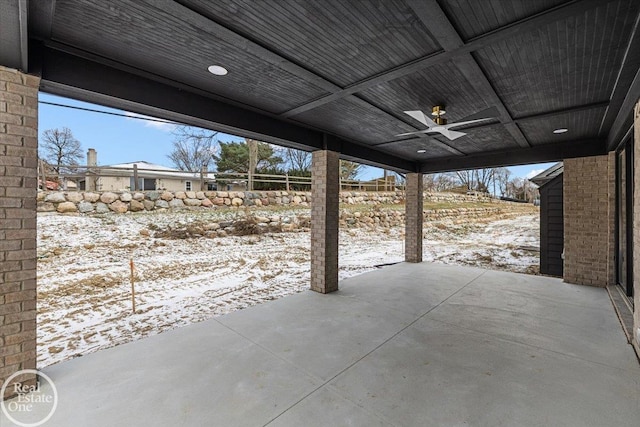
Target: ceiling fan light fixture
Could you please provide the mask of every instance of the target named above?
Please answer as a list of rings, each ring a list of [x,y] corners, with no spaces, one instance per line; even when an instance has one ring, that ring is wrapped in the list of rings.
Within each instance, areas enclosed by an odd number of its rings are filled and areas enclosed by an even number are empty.
[[[424,154],[422,153],[426,153],[426,150],[422,149],[418,150],[417,149],[417,153]]]
[[[553,130],[553,133],[556,134],[560,134],[568,132],[568,129],[566,128],[560,128]]]
[[[438,117],[441,115],[442,115],[446,114],[445,107],[443,106],[437,105],[432,108],[432,115]]]

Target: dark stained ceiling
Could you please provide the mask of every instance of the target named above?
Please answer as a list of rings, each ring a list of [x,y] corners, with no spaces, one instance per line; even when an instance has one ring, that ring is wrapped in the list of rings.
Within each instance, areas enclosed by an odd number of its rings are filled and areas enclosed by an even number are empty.
[[[338,149],[344,157],[403,171],[431,171],[555,160],[570,157],[600,154],[615,148],[631,127],[631,108],[640,93],[640,37],[639,33],[640,0],[508,0],[494,1],[462,0],[215,0],[30,0],[28,33],[29,71],[41,74],[45,91],[305,149]],[[428,114],[434,104],[446,105],[448,123],[470,118],[491,117],[495,119],[457,129],[468,134],[452,141],[437,133],[400,137],[394,135],[426,128],[402,111],[421,110]],[[213,64],[223,65],[230,72],[224,77],[211,75],[206,68]],[[24,40],[14,52],[24,62]],[[9,0],[20,10],[28,0]],[[553,134],[556,128],[568,128],[565,134]]]

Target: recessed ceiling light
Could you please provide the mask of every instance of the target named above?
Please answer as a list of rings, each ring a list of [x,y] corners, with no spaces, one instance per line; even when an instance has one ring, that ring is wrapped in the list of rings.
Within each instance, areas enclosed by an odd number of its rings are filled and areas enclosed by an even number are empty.
[[[568,132],[568,129],[566,128],[558,128],[553,131],[554,134],[560,134]]]
[[[208,71],[213,74],[215,75],[222,76],[226,75],[229,71],[227,69],[221,66],[217,65],[212,65],[208,67]]]
[[[417,150],[417,153],[422,153],[420,154],[425,153],[426,153],[426,150],[422,149],[421,150]]]

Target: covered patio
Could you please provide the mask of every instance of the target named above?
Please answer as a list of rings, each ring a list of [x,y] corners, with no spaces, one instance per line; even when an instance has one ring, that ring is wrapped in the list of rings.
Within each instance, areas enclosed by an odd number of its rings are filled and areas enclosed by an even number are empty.
[[[277,2],[173,0],[6,0],[0,3],[0,273],[0,384],[36,384],[37,291],[36,208],[38,149],[38,95],[39,91],[312,152],[311,275],[309,292],[45,369],[60,387],[60,404],[50,425],[167,425],[296,424],[487,425],[637,425],[640,418],[639,366],[627,339],[640,353],[640,250],[640,146],[640,3],[636,0],[513,0],[487,3],[470,0],[323,1],[282,0]],[[427,173],[564,160],[563,280],[422,264],[423,174]],[[405,175],[405,262],[409,262],[338,284],[339,160],[352,160]],[[605,289],[617,286],[629,319],[626,340]],[[30,376],[21,383],[11,376],[26,370]]]
[[[90,425],[149,425],[160,426],[193,425],[422,426],[426,425],[521,426],[545,425],[588,426],[636,426],[640,415],[640,367],[604,289],[567,284],[557,279],[428,263],[414,264],[403,263],[341,281],[339,291],[326,295],[308,291],[180,329],[62,363],[43,369],[58,387],[59,406],[47,426]]]

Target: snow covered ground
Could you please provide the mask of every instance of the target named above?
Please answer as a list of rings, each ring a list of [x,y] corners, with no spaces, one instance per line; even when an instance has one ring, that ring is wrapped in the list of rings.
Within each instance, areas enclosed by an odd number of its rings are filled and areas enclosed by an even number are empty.
[[[209,318],[307,289],[310,275],[309,246],[310,233],[306,231],[230,237],[173,239],[155,238],[149,230],[201,220],[203,214],[191,212],[93,216],[38,216],[38,368],[85,354]],[[424,260],[535,273],[539,262],[539,215],[529,214],[506,220],[457,224],[453,220],[425,224]],[[403,227],[392,227],[373,230],[362,228],[341,229],[340,234],[340,279],[374,269],[376,265],[403,261]],[[135,271],[136,313],[132,314],[130,260],[133,260]]]

